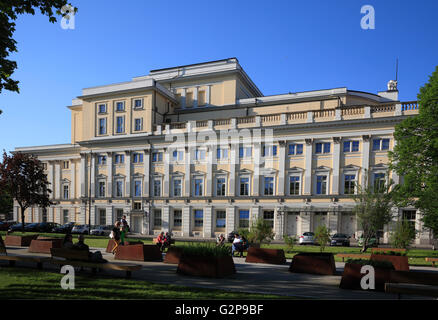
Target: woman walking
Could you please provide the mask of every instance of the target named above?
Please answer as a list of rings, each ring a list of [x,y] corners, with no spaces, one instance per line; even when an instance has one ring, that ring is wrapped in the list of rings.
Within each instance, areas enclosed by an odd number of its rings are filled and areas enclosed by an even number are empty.
[[[112,231],[112,238],[115,244],[115,245],[111,251],[113,255],[119,245],[121,238],[121,225],[120,221],[117,221]]]

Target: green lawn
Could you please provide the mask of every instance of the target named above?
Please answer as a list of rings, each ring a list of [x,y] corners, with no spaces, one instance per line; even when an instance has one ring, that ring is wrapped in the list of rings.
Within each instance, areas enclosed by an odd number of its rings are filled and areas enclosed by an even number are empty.
[[[236,299],[240,300],[245,299],[294,299],[290,297],[273,295],[243,293],[212,289],[194,288],[172,285],[156,284],[141,280],[135,280],[120,278],[100,276],[96,277],[91,274],[75,275],[75,290],[65,290],[61,288],[60,281],[64,274],[27,268],[18,268],[2,267],[0,270],[0,299]]]
[[[438,251],[415,249],[408,250],[409,261],[410,265],[427,266],[432,266],[432,263],[425,261],[424,257],[438,257]],[[286,258],[291,259],[296,254],[300,252],[320,252],[320,246],[304,245],[305,246],[295,245],[291,251],[283,244],[270,244],[268,245],[262,245],[262,247],[267,248],[283,249],[285,252]],[[91,247],[100,248],[106,248],[109,238],[104,236],[94,236],[86,235],[85,243]],[[327,246],[324,252],[331,252],[335,254],[340,253],[355,253],[360,254],[360,247],[333,247]],[[48,233],[46,234],[41,234],[42,236],[55,237],[64,237],[64,234],[58,234]],[[152,240],[144,238],[135,239],[136,241],[140,240],[147,244],[153,244]],[[193,242],[176,241],[176,245],[182,245],[193,244]],[[343,259],[335,257],[335,261],[341,262]],[[18,232],[14,232],[15,235],[21,235],[22,233]],[[77,242],[77,236],[74,235],[74,242]],[[0,232],[0,233],[4,238],[5,232]],[[24,234],[35,234],[30,232]],[[368,252],[372,252],[370,248]],[[231,245],[228,242],[227,245]]]

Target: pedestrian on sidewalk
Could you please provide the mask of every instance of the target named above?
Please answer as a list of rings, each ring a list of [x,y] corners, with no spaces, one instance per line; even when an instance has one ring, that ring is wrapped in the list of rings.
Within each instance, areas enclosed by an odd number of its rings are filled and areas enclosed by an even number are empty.
[[[118,220],[115,224],[114,228],[112,230],[111,235],[112,233],[112,238],[115,244],[112,250],[111,251],[112,254],[114,254],[121,241],[121,222],[119,221]]]

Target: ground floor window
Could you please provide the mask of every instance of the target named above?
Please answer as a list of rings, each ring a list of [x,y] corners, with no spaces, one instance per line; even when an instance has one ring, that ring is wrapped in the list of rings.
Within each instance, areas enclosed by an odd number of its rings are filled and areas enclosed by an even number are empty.
[[[99,209],[99,224],[102,225],[106,225],[106,210],[104,209]]]
[[[161,210],[154,210],[154,228],[156,229],[161,228],[162,224]]]
[[[218,210],[217,212],[216,210],[216,227],[217,229],[221,229],[225,228],[226,224],[226,211],[222,210]]]
[[[65,224],[69,222],[69,210],[63,210],[63,223]]]
[[[121,220],[123,216],[123,209],[116,209],[116,221],[121,221]]]
[[[194,227],[197,228],[202,228],[203,226],[203,210],[194,210]]]
[[[182,210],[176,209],[173,212],[173,224],[174,228],[181,228],[182,224]]]
[[[249,210],[239,210],[239,227],[242,228],[248,228],[249,226]]]
[[[47,222],[48,219],[47,214],[47,208],[43,208],[42,211],[42,222]]]
[[[268,222],[268,223],[271,227],[272,229],[274,225],[274,211],[264,211],[263,214],[263,219]]]
[[[407,221],[409,224],[411,229],[415,231],[416,217],[416,210],[403,210],[403,214],[402,216],[403,220]]]

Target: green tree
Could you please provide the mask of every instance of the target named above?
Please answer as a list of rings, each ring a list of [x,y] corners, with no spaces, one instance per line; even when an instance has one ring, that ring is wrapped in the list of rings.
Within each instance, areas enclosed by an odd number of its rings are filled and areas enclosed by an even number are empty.
[[[390,233],[390,242],[393,247],[407,249],[415,238],[416,234],[415,230],[410,224],[407,220],[400,220],[396,222],[394,230]]]
[[[296,245],[297,241],[297,240],[296,236],[288,236],[286,233],[283,237],[285,243],[287,247],[287,252],[292,252],[295,245]]]
[[[315,238],[316,242],[320,245],[320,251],[322,252],[324,251],[327,244],[330,240],[331,239],[329,230],[328,229],[325,225],[319,225],[316,230],[315,233]]]
[[[270,243],[273,239],[275,234],[272,229],[272,227],[270,223],[262,218],[260,218],[252,222],[249,234],[247,239],[251,242],[260,243],[260,246],[263,242],[267,243]]]
[[[401,178],[402,182],[396,189],[395,198],[399,206],[405,206],[412,205],[421,210],[423,214],[423,218],[424,226],[432,230],[436,237],[438,234],[438,65],[430,77],[429,82],[424,85],[417,96],[419,107],[419,112],[416,116],[407,118],[395,127],[394,136],[397,142],[392,152],[389,152],[390,162],[390,169],[395,171]]]
[[[49,194],[51,191],[48,187],[49,183],[43,169],[42,162],[35,157],[31,155],[18,152],[9,157],[5,151],[3,155],[3,160],[0,164],[0,193],[7,192],[16,200],[21,210],[22,231],[24,231],[24,213],[26,209],[32,206],[37,205],[44,208],[50,205]]]
[[[54,14],[61,15],[61,8],[68,4],[68,0],[2,0],[0,3],[0,83],[0,94],[3,89],[19,93],[18,81],[11,78],[11,77],[17,67],[17,62],[6,58],[12,53],[17,51],[16,40],[13,39],[13,35],[16,27],[15,21],[20,14],[30,14],[35,15],[35,11],[39,9],[42,14],[48,16],[51,23],[55,23],[57,20]]]
[[[13,209],[13,200],[11,196],[7,190],[6,190],[0,193],[0,214],[6,214],[6,217]]]
[[[383,180],[375,181],[374,185],[368,184],[367,179],[365,180],[365,187],[357,184],[358,192],[354,197],[356,204],[354,208],[354,211],[357,216],[360,227],[362,230],[363,243],[362,248],[362,252],[366,252],[369,246],[370,239],[375,236],[379,230],[383,229],[384,225],[390,222],[393,218],[392,209],[393,205],[392,196],[393,190],[391,190],[394,182],[387,183]]]

